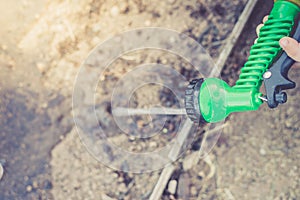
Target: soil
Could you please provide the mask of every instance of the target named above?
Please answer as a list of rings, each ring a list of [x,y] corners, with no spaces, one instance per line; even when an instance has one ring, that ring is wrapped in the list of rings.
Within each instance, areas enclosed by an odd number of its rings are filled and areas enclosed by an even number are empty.
[[[90,0],[77,2],[56,0],[22,1],[14,1],[0,2],[3,17],[0,21],[0,61],[1,65],[0,82],[0,163],[3,167],[4,173],[0,183],[0,199],[101,199],[105,200],[120,199],[148,199],[159,177],[161,170],[142,174],[127,173],[109,168],[99,162],[89,153],[78,137],[72,115],[72,94],[75,79],[82,63],[96,45],[117,34],[140,27],[164,27],[186,34],[201,44],[208,52],[214,60],[216,60],[241,13],[247,1],[192,0],[188,1],[169,0],[163,1],[126,1]],[[175,164],[176,168],[167,187],[162,195],[162,199],[300,199],[300,175],[299,96],[300,88],[288,91],[288,102],[272,111],[264,104],[259,111],[233,114],[225,121],[226,125],[216,145],[205,159],[195,160],[203,134],[203,129],[198,130],[197,138],[193,144]],[[103,98],[95,100],[99,108],[104,108],[101,114],[106,120],[111,113],[105,95],[114,81],[119,80],[131,67],[160,58],[159,63],[171,65],[188,79],[196,78],[197,74],[190,65],[177,57],[158,51],[150,51],[131,55],[124,55],[123,59],[116,60],[111,69],[105,73],[106,87],[99,91]],[[270,10],[273,1],[259,1],[235,47],[222,71],[222,78],[232,85],[238,77],[238,73],[248,55],[249,49],[255,38],[255,27]],[[140,142],[123,134],[109,133],[110,140],[133,152],[148,151],[164,145],[172,139],[178,127],[178,119],[173,117],[164,128],[164,134],[152,141],[144,140]],[[169,90],[155,85],[142,87],[133,96],[130,103],[131,107],[143,108],[153,104],[178,108],[178,103]],[[290,76],[296,83],[300,82],[300,68],[294,67],[290,72]],[[136,118],[132,123],[142,127],[149,122],[150,118]]]

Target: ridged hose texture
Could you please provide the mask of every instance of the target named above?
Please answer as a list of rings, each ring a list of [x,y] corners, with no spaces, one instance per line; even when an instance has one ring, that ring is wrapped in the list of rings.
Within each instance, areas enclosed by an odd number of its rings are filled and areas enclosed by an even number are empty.
[[[262,83],[262,79],[263,74],[282,51],[282,50],[279,44],[280,39],[285,36],[290,36],[292,30],[294,25],[295,15],[289,15],[285,16],[281,15],[278,15],[278,12],[271,12],[268,19],[263,26],[260,31],[259,37],[256,44],[251,47],[250,54],[248,60],[244,65],[241,71],[239,78],[236,83],[234,87],[236,89],[251,89],[256,88],[258,91]],[[275,9],[272,10],[279,11],[282,3],[287,3],[292,4],[289,2],[279,1],[274,4]],[[276,3],[278,8],[278,10],[276,10]]]

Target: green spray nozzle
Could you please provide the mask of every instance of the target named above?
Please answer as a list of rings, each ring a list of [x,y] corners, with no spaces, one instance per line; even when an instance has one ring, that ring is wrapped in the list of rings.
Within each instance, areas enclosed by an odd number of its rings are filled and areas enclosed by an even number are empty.
[[[299,0],[290,1],[280,0],[276,0],[267,20],[261,30],[256,44],[251,47],[250,54],[247,61],[242,68],[239,78],[234,86],[230,87],[227,83],[222,80],[215,78],[201,79],[192,81],[186,91],[186,96],[185,103],[187,114],[194,122],[199,123],[200,121],[211,122],[216,122],[224,120],[230,113],[257,110],[266,98],[259,91],[263,80],[269,79],[272,75],[271,71],[267,70],[275,64],[283,54],[283,52],[279,44],[279,40],[285,36],[293,36],[296,28],[300,29],[298,25],[298,19],[300,10],[299,5]],[[274,83],[273,84],[274,96],[267,98],[276,100],[280,103],[286,102],[286,96],[280,89],[289,89],[295,86],[291,83],[289,87]],[[285,58],[284,63],[289,65],[283,70],[279,68],[279,75],[288,82],[287,73],[292,63]],[[276,65],[284,65],[281,62]],[[270,77],[267,77],[268,73],[271,73]]]

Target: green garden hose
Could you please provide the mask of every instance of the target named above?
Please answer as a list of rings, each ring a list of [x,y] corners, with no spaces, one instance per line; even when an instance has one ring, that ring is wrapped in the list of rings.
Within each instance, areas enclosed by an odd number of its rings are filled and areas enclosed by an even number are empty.
[[[285,36],[293,36],[298,28],[300,7],[300,0],[294,0],[289,1],[283,0],[277,0],[274,4],[273,8],[267,20],[261,30],[256,44],[251,47],[249,58],[242,68],[239,78],[233,87],[228,86],[224,81],[216,78],[198,79],[191,82],[186,91],[186,96],[185,101],[186,111],[191,120],[197,123],[202,122],[217,122],[225,119],[230,113],[257,110],[263,102],[264,97],[259,90],[264,79],[263,74],[279,61],[284,53],[279,44],[279,40]],[[281,89],[288,89],[294,87],[294,84],[288,86],[278,85],[273,81],[275,77],[273,77],[270,87],[276,90],[273,96],[268,97],[272,103],[272,98],[276,98],[279,103],[284,103],[286,99],[285,93],[281,93]],[[287,76],[287,72],[293,62],[289,62],[287,57],[281,64],[283,68],[283,63],[290,65],[284,68],[278,70],[281,71],[278,76],[282,76],[288,81]],[[275,107],[277,104],[269,107]],[[266,93],[271,95],[271,92]]]

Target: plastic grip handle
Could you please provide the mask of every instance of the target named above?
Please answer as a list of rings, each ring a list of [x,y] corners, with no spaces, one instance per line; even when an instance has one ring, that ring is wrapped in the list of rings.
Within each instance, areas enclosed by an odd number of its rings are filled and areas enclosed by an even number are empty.
[[[263,79],[262,77],[266,70],[269,68],[282,52],[282,50],[279,44],[279,41],[282,37],[291,35],[294,29],[295,22],[298,18],[300,10],[296,4],[286,1],[280,0],[276,1],[267,21],[261,29],[257,43],[252,46],[250,51],[250,55],[247,61],[241,70],[241,73],[238,79],[234,88],[239,89],[249,89],[247,90],[256,89],[258,92]]]

